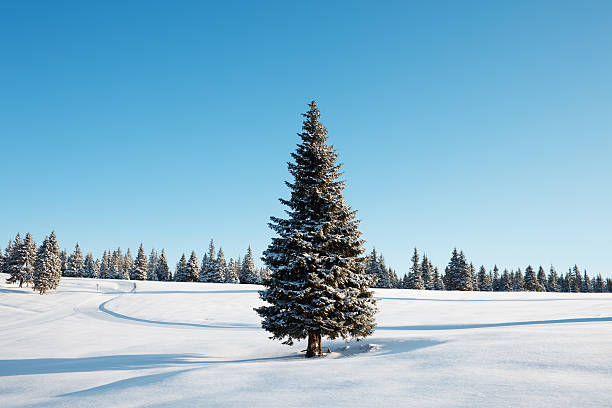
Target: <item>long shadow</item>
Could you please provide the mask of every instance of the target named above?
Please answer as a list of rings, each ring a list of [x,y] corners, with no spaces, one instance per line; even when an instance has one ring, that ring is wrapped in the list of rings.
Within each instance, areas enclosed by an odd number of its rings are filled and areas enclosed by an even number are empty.
[[[605,322],[612,322],[612,317],[598,317],[596,318],[579,318],[563,319],[541,320],[494,323],[459,324],[439,325],[420,325],[398,326],[378,326],[376,330],[404,330],[408,331],[413,330],[458,330],[497,327],[522,326],[529,325],[563,324],[574,323]]]
[[[180,366],[200,366],[226,364],[249,363],[284,360],[303,359],[303,356],[297,354],[281,356],[228,360],[214,360],[208,359],[204,356],[195,354],[146,354],[142,355],[121,355],[75,358],[51,358],[29,359],[0,360],[0,377],[20,375],[63,373],[88,372],[115,370],[134,370]]]
[[[29,289],[31,290],[26,290],[26,288],[0,288],[0,293],[6,293],[23,294],[27,294],[34,293],[30,287]]]
[[[251,293],[257,293],[259,290],[239,290],[210,290],[188,291],[182,291],[178,290],[172,291],[136,291],[135,294],[213,294],[217,293],[222,294],[228,294]]]
[[[612,301],[612,297],[606,298],[562,298],[540,299],[449,299],[427,298],[399,297],[375,297],[376,300],[394,300],[417,301],[447,302],[540,302],[563,301],[574,301],[578,300],[583,301]]]
[[[249,324],[240,324],[238,323],[225,325],[217,324],[219,325],[211,324],[212,325],[181,322],[169,322],[145,319],[128,316],[113,311],[106,308],[106,304],[114,299],[111,299],[99,305],[99,310],[112,316],[118,318],[133,321],[152,324],[173,326],[206,328],[225,329],[247,329],[251,330],[260,328],[261,327]]]

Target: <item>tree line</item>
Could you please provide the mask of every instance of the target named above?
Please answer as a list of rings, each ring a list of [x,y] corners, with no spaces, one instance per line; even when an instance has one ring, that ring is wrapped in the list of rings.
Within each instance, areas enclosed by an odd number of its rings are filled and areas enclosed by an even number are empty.
[[[174,273],[170,269],[164,249],[159,253],[154,249],[146,257],[142,243],[134,259],[129,248],[124,254],[120,248],[104,251],[101,259],[95,259],[91,253],[84,256],[78,243],[70,255],[64,250],[60,251],[55,232],[45,239],[42,245],[38,247],[28,232],[23,240],[18,232],[14,240],[10,240],[4,252],[0,251],[0,272],[9,275],[6,283],[18,283],[20,287],[31,286],[42,294],[57,287],[60,277],[72,277],[164,281],[236,283],[253,284],[262,283],[269,275],[268,268],[255,268],[252,251],[249,246],[244,257],[226,261],[223,249],[215,250],[214,240],[210,241],[209,249],[200,263],[194,250],[188,259],[184,253],[177,264]]]
[[[375,248],[366,259],[366,271],[374,279],[376,288],[386,288],[442,290],[479,291],[520,291],[601,293],[612,292],[612,278],[603,279],[600,273],[593,277],[589,276],[586,271],[581,271],[576,264],[564,274],[558,273],[552,265],[547,274],[541,265],[537,270],[530,265],[526,267],[524,273],[519,267],[516,271],[504,269],[502,273],[496,265],[489,271],[482,265],[477,271],[472,262],[468,263],[463,252],[454,249],[448,265],[442,274],[431,262],[425,254],[421,259],[415,247],[411,260],[412,264],[409,272],[400,279],[394,270],[386,266],[383,255],[377,255]]]

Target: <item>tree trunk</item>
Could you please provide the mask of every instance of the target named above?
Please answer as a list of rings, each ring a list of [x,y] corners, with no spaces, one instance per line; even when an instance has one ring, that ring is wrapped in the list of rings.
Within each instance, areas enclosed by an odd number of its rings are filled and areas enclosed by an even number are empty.
[[[321,338],[321,334],[318,332],[309,332],[308,339],[308,346],[306,354],[306,357],[322,356]]]

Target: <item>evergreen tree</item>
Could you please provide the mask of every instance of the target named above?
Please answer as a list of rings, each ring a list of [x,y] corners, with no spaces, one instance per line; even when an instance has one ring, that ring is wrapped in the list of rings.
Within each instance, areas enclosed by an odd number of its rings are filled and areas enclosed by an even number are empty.
[[[518,268],[518,269],[514,276],[513,287],[514,291],[523,291],[525,290],[524,283],[524,277],[520,268]]]
[[[497,266],[498,265],[494,265],[492,280],[492,286],[494,291],[502,291],[501,283],[500,281],[499,270]]]
[[[468,267],[469,271],[469,275],[472,283],[472,289],[470,290],[477,291],[479,290],[479,284],[476,272],[473,263],[472,265],[471,261]]]
[[[540,286],[537,277],[533,268],[530,264],[526,269],[524,280],[524,289],[528,291],[538,291]]]
[[[572,292],[576,292],[577,293],[582,291],[583,283],[582,275],[581,274],[576,264],[573,269],[571,274],[573,278],[573,285]]]
[[[605,282],[600,274],[599,273],[595,279],[594,286],[594,292],[598,293],[602,293],[605,292],[606,287]]]
[[[157,280],[162,281],[172,281],[172,274],[168,265],[164,249],[162,249],[161,253],[157,262],[155,271],[157,278]]]
[[[486,273],[485,267],[481,266],[478,274],[479,290],[482,291],[491,291],[494,289],[493,288],[490,275]]]
[[[48,290],[57,288],[62,274],[61,267],[61,260],[59,256],[59,248],[54,231],[50,237],[45,237],[42,245],[38,250],[35,265],[33,279],[33,290],[38,291],[41,295],[46,293]]]
[[[61,263],[61,270],[62,276],[65,276],[67,264],[68,256],[66,250],[61,250],[61,252],[59,254],[60,259]]]
[[[445,290],[444,284],[437,267],[435,267],[434,270],[433,276],[434,284],[433,289],[436,290]]]
[[[508,269],[504,269],[504,271],[500,280],[501,281],[500,288],[501,291],[507,291],[505,292],[513,291],[513,280],[507,270]]]
[[[217,267],[217,261],[215,257],[215,248],[214,241],[211,239],[209,246],[208,254],[204,256],[202,264],[201,272],[199,278],[199,282],[224,282],[226,276],[220,276],[219,271]]]
[[[435,282],[433,276],[433,266],[429,260],[426,255],[423,255],[423,260],[421,266],[421,271],[424,285],[425,289],[430,290],[434,290]]]
[[[418,253],[416,248],[415,248],[411,259],[412,263],[412,267],[411,267],[407,277],[406,288],[411,289],[416,289],[420,290],[425,289],[424,282],[423,282],[421,266],[419,263],[419,258]]]
[[[222,248],[220,248],[218,252],[217,257],[215,264],[215,274],[218,282],[227,282],[228,278],[228,273],[226,261],[224,255]]]
[[[249,245],[247,252],[243,261],[241,270],[239,278],[240,283],[247,284],[253,284],[257,283],[258,279],[255,267],[254,262],[252,251]]]
[[[239,271],[237,266],[237,262],[232,258],[230,258],[230,262],[229,262],[227,267],[226,270],[225,282],[228,283],[239,283]]]
[[[539,266],[538,274],[537,275],[537,279],[539,284],[539,288],[538,291],[542,291],[544,292],[548,290],[547,280],[545,272],[542,266]]]
[[[100,264],[99,278],[104,279],[109,279],[111,275],[111,261],[110,250],[106,251],[106,249],[103,254],[102,260]]]
[[[144,251],[142,243],[141,243],[138,251],[136,259],[133,266],[131,275],[131,279],[136,280],[146,280],[148,271],[148,263],[147,258]],[[129,255],[129,249],[128,252]]]
[[[448,271],[446,275],[447,276],[445,284],[447,290],[472,291],[472,281],[469,268],[463,252],[457,253],[457,249],[454,249],[448,267]]]
[[[130,248],[128,248],[126,253],[123,257],[119,259],[120,265],[120,271],[121,279],[144,280],[139,277],[134,273],[135,269],[135,262],[132,257]],[[146,280],[146,273],[145,278]],[[145,258],[146,261],[146,255]]]
[[[10,274],[10,261],[13,249],[13,243],[10,239],[5,250],[1,267],[0,272],[7,274],[7,275]]]
[[[84,277],[84,263],[83,256],[79,246],[77,242],[74,252],[68,258],[66,264],[65,276],[70,277]]]
[[[188,281],[187,264],[187,260],[184,253],[183,252],[182,256],[177,264],[175,273],[174,275],[175,281],[180,282],[184,282]]]
[[[37,252],[36,244],[29,233],[27,233],[25,238],[22,242],[19,234],[17,234],[8,262],[9,267],[8,272],[10,276],[7,280],[7,283],[13,283],[18,282],[20,287],[22,287],[24,283],[28,284],[32,283]]]
[[[290,173],[294,179],[293,183],[286,182],[291,191],[291,199],[280,201],[287,206],[287,219],[272,217],[270,225],[277,235],[264,253],[264,260],[271,270],[271,277],[265,281],[266,289],[260,292],[261,299],[270,305],[255,309],[263,318],[262,327],[273,334],[272,338],[284,340],[285,344],[292,344],[295,339],[308,338],[307,357],[322,355],[321,340],[323,336],[330,338],[363,338],[371,334],[375,326],[374,314],[376,310],[373,294],[370,288],[371,280],[363,268],[363,245],[354,212],[345,201],[342,194],[344,182],[339,179],[341,165],[336,163],[337,155],[333,147],[326,144],[327,138],[325,129],[319,121],[319,112],[313,100],[308,111],[300,136],[303,141],[292,155],[295,162],[288,163]]]
[[[593,286],[590,278],[588,275],[586,269],[584,272],[584,276],[582,282],[582,292],[589,293],[593,292]]]
[[[149,256],[148,265],[147,276],[147,280],[157,281],[158,280],[156,270],[156,268],[159,257],[157,253],[153,248]]]
[[[97,270],[96,263],[93,258],[93,256],[90,252],[86,256],[83,267],[83,271],[82,276],[86,278],[96,278],[97,276]]]
[[[197,282],[200,271],[199,261],[195,252],[193,250],[187,263],[185,275],[185,281],[192,282]]]
[[[560,292],[561,288],[559,283],[559,279],[557,274],[556,271],[552,265],[551,264],[550,273],[549,271],[547,290],[551,292]]]

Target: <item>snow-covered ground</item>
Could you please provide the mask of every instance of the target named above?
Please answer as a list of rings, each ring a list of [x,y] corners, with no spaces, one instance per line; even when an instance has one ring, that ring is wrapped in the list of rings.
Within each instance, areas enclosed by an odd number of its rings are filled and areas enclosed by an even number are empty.
[[[446,292],[399,290],[375,290],[379,300],[378,329],[372,337],[361,343],[324,342],[333,352],[322,359],[303,359],[304,343],[291,347],[269,340],[252,308],[260,304],[257,293],[259,286],[225,284],[138,282],[137,293],[129,293],[134,282],[63,278],[59,288],[45,296],[2,283],[0,290],[0,407],[244,407],[347,407],[351,406],[406,407],[543,406],[552,407],[612,407],[612,294],[579,294]]]

